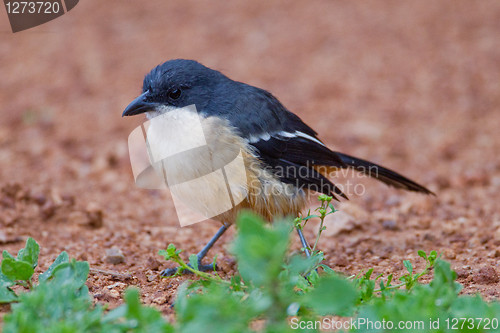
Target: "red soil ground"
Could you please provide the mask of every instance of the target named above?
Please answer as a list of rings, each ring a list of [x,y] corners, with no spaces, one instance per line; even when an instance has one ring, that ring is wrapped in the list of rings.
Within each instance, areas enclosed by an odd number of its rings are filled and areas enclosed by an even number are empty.
[[[404,273],[403,258],[423,266],[416,251],[438,250],[456,269],[466,294],[479,293],[489,299],[499,297],[500,223],[500,3],[496,1],[449,1],[429,2],[373,1],[360,3],[328,1],[294,3],[261,1],[209,2],[171,2],[163,1],[129,2],[111,1],[82,1],[67,15],[31,30],[12,34],[4,11],[0,9],[0,189],[0,248],[16,252],[30,235],[41,244],[39,273],[64,249],[72,257],[89,262],[93,270],[87,283],[97,302],[120,305],[122,289],[133,284],[141,288],[144,302],[153,304],[168,314],[177,288],[186,278],[160,279],[157,273],[168,266],[156,253],[172,242],[189,253],[197,252],[219,227],[217,222],[204,222],[180,229],[168,193],[135,188],[127,152],[127,135],[144,119],[120,117],[123,109],[140,91],[143,76],[156,64],[172,58],[192,58],[239,80],[270,90],[289,108],[319,132],[320,138],[332,148],[386,165],[422,183],[438,194],[435,198],[393,190],[373,180],[335,179],[336,183],[358,182],[366,187],[365,193],[335,206],[342,211],[332,217],[319,244],[332,268],[352,275],[373,266],[376,273]],[[235,232],[231,229],[209,254],[210,260],[217,253],[222,276],[234,274],[235,263],[227,248]],[[116,265],[106,262],[106,251],[114,247],[124,254],[124,262]],[[307,237],[314,238],[315,229],[312,223],[306,230]],[[300,248],[298,238],[293,239],[295,249]]]

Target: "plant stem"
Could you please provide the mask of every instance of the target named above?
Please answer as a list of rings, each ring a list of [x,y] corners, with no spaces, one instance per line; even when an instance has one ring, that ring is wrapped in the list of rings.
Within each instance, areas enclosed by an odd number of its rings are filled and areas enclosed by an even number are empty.
[[[434,265],[431,265],[428,261],[423,271],[413,276],[413,282],[417,282],[419,278],[428,273],[429,269]],[[403,286],[407,286],[407,282],[403,282],[396,285],[393,285],[387,286],[383,289],[380,288],[378,289],[373,290],[373,292],[380,292],[384,290],[388,290],[397,289]]]
[[[315,240],[311,253],[314,254],[322,232],[323,232],[324,228],[324,220],[327,214],[327,208],[330,201],[330,200],[326,199],[328,200],[323,200],[321,201],[321,205],[318,210],[320,214],[320,224],[316,239]]]
[[[210,274],[208,273],[197,270],[185,263],[180,256],[175,257],[171,259],[178,264],[179,264],[181,269],[183,270],[187,270],[203,279],[226,283],[226,284],[230,284],[229,281],[226,281],[219,277],[220,276]]]

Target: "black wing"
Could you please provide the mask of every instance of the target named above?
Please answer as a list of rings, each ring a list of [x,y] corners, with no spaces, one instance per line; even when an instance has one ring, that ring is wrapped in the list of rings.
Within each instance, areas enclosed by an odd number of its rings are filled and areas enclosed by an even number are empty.
[[[231,90],[230,94],[236,94],[227,100],[235,101],[231,108],[220,108],[224,110],[232,109],[232,115],[220,114],[230,120],[231,124],[240,131],[241,135],[249,141],[264,164],[268,168],[285,183],[293,184],[299,187],[312,189],[336,198],[334,194],[347,198],[339,188],[316,170],[314,166],[326,166],[342,168],[352,168],[369,176],[378,179],[386,184],[397,188],[429,194],[434,194],[424,187],[392,170],[383,167],[374,163],[330,150],[317,137],[317,133],[294,114],[290,112],[271,94],[265,90],[240,83],[240,90]],[[228,90],[222,89],[221,94]]]
[[[250,143],[254,148],[266,168],[285,183],[292,184],[299,188],[312,190],[332,196],[336,199],[335,193],[347,199],[347,196],[336,186],[313,167],[317,166],[326,165],[340,167],[347,167],[336,154],[323,145],[302,137],[286,137],[276,134],[266,139],[262,139]]]

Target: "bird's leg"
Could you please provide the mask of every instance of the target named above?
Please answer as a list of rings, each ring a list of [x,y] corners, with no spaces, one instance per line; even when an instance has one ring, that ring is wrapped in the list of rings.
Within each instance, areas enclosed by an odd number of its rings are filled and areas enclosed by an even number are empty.
[[[308,258],[310,258],[311,257],[310,248],[305,237],[302,232],[302,230],[298,227],[296,227],[297,232],[301,241],[305,253]],[[305,275],[305,278],[309,280],[308,278],[310,274],[310,272]],[[315,268],[315,271],[318,272],[318,268]]]
[[[215,265],[211,264],[201,265],[201,261],[216,242],[224,233],[229,227],[230,225],[223,224],[223,225],[212,238],[203,248],[197,255],[198,265],[198,271],[209,271],[213,269]],[[177,272],[178,268],[172,268],[166,269],[161,272],[161,276],[169,276],[173,275]],[[184,270],[183,273],[191,273],[187,270]]]
[[[304,249],[304,251],[307,257],[309,257],[311,256],[310,252],[310,248],[303,234],[301,229],[298,227],[296,227],[296,229],[303,247]]]
[[[228,226],[224,224],[222,226],[212,238],[203,248],[197,255],[199,270],[203,271],[205,270],[209,270],[213,268],[213,265],[201,265],[201,260],[205,257],[207,253],[212,247],[216,242],[224,233],[229,227],[230,225]],[[207,269],[203,269],[200,267],[205,267],[205,266],[209,268]]]

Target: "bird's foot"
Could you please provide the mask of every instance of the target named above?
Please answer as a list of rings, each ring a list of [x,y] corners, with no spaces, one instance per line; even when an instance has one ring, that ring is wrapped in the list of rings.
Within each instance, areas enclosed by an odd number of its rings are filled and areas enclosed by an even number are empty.
[[[176,267],[174,268],[169,268],[164,270],[159,274],[163,277],[167,277],[175,275],[178,271],[180,267]],[[198,271],[206,272],[209,271],[213,271],[215,267],[217,270],[217,266],[213,264],[209,264],[203,265],[199,263],[198,266]],[[185,269],[179,274],[192,274],[194,273],[187,269]],[[189,267],[193,267],[189,264],[188,265]]]

